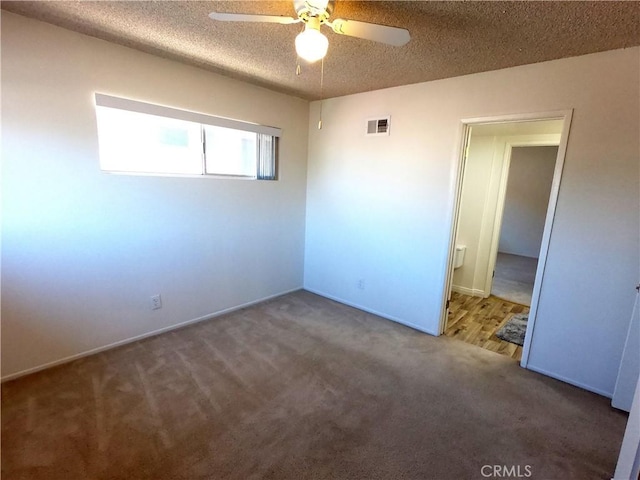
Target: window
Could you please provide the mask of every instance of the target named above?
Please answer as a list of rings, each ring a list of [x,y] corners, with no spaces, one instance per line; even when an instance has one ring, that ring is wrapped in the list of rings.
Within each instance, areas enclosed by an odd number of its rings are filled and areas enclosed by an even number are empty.
[[[280,129],[234,120],[170,108],[96,93],[96,109],[100,154],[100,168],[108,172],[233,176],[269,180],[276,180],[277,141],[281,133]]]
[[[205,154],[205,173],[210,174],[256,176],[257,156],[257,133],[220,127],[204,126]]]

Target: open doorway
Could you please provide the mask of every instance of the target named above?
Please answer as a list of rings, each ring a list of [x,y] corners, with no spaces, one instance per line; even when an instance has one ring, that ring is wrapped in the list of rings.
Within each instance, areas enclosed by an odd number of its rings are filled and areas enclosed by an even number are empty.
[[[509,162],[506,191],[503,207],[502,220],[499,235],[497,254],[490,293],[497,298],[529,307],[531,303],[537,267],[558,150],[557,144],[549,146],[521,146],[512,148]]]
[[[525,366],[545,262],[566,146],[566,133],[570,116],[569,112],[555,117],[494,119],[464,122],[465,128],[458,180],[458,194],[455,208],[445,302],[443,306],[442,334],[518,359]]]

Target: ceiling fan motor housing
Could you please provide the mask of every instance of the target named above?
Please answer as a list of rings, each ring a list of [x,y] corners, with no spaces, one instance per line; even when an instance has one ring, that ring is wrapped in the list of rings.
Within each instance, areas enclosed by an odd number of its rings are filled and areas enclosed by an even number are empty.
[[[335,2],[334,0],[293,0],[295,11],[299,18],[306,22],[311,17],[320,17],[321,21],[328,19],[334,10]]]

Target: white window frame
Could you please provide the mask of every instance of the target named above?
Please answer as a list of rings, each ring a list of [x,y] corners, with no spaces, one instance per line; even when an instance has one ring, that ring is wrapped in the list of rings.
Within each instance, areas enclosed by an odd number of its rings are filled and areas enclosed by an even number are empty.
[[[204,145],[202,158],[203,166],[201,174],[187,174],[187,176],[227,177],[234,177],[265,180],[277,180],[277,172],[278,139],[282,136],[282,130],[276,127],[268,126],[195,112],[123,98],[95,92],[95,106],[151,115],[196,123],[202,126],[207,125],[257,133],[256,148],[266,145],[270,148],[270,152],[258,152],[256,162],[256,176],[231,175],[211,173],[206,173]],[[154,175],[154,172],[123,171],[102,170],[107,172],[131,174],[145,174]],[[184,174],[176,173],[162,173],[158,175],[184,176]],[[271,158],[270,165],[262,165],[266,158]],[[260,141],[268,138],[268,142]]]

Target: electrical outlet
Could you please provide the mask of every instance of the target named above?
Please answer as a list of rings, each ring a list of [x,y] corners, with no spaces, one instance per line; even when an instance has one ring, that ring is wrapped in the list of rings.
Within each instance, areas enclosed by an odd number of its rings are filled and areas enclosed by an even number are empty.
[[[151,298],[150,306],[152,310],[154,310],[162,308],[162,301],[161,296],[162,295],[158,294],[157,295],[153,295]]]
[[[357,288],[361,290],[364,290],[365,288],[365,280],[363,279],[359,279],[357,283]]]

